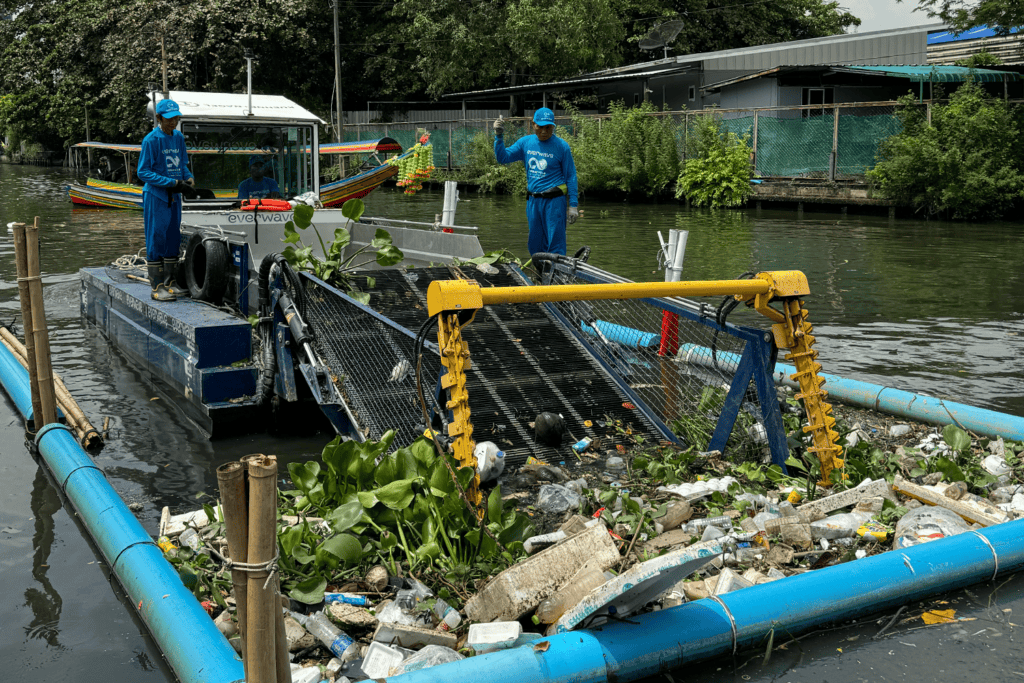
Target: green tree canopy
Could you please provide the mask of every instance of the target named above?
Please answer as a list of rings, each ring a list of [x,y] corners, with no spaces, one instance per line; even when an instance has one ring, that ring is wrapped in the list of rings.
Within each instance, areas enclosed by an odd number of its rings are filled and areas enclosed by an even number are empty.
[[[958,33],[980,26],[987,26],[995,30],[998,35],[1009,35],[1010,29],[1016,27],[1024,27],[1024,3],[1019,0],[917,0],[918,9],[926,12],[928,16],[938,18]]]

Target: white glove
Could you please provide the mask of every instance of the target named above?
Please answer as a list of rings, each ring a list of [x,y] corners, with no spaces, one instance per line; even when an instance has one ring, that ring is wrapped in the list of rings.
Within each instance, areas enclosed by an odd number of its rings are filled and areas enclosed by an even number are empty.
[[[504,123],[503,116],[499,115],[493,124],[493,128],[497,136],[503,136],[504,128]]]
[[[579,208],[570,206],[567,211],[567,223],[571,225],[574,224],[579,217]]]

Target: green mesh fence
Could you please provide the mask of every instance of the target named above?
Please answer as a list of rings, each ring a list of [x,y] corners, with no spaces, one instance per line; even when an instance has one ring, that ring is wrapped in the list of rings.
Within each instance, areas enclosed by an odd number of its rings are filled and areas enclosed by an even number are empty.
[[[733,110],[714,113],[721,120],[723,130],[742,136],[748,135],[752,146],[756,138],[756,171],[762,177],[786,177],[829,178],[835,150],[834,178],[861,176],[875,163],[879,142],[900,131],[895,104],[830,108],[758,109],[756,131],[754,110]],[[475,137],[481,133],[488,134],[488,148],[493,140],[491,134],[493,120],[472,119],[461,121],[346,126],[345,141],[374,139],[387,136],[397,140],[405,150],[417,143],[419,129],[426,129],[431,135],[436,167],[441,168],[460,168],[469,165]],[[685,141],[687,131],[692,131],[696,117],[707,112],[669,112],[655,115],[672,117],[676,123],[677,146],[681,159],[686,157]],[[504,140],[507,146],[533,131],[528,118],[506,119]],[[561,136],[574,135],[572,119],[560,117],[556,119]],[[834,126],[838,110],[838,129]]]
[[[895,114],[895,107],[865,109],[861,108],[852,111],[840,109],[838,135],[836,175],[841,177],[848,176],[861,176],[876,163],[877,151],[882,140],[900,132],[901,124]]]

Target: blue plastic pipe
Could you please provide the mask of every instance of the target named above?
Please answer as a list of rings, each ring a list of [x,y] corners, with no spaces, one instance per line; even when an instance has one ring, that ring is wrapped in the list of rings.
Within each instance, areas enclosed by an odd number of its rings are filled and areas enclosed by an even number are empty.
[[[1016,416],[861,381],[818,372],[825,381],[824,388],[829,395],[844,403],[900,417],[938,425],[958,424],[973,432],[993,438],[1002,437],[1007,440],[1024,441],[1024,417]],[[680,347],[679,357],[685,361],[710,366],[712,362],[711,350],[702,346],[685,344]],[[796,372],[795,367],[777,362],[773,376],[775,381],[798,389],[798,384],[789,377]],[[719,365],[730,371],[738,366],[740,355],[718,351],[716,357]]]
[[[601,320],[596,320],[593,327],[585,323],[580,324],[583,332],[590,336],[596,337],[598,330],[608,340],[635,349],[660,345],[660,335],[655,333],[647,332]]]
[[[705,599],[660,611],[629,617],[629,623],[613,622],[598,629],[576,631],[555,635],[516,649],[495,652],[389,678],[389,683],[439,683],[487,681],[491,683],[622,683],[670,671],[683,665],[767,643],[768,634],[795,635],[832,623],[865,615],[987,580],[999,573],[1018,571],[1024,566],[1024,519],[830,567],[718,596],[721,602]]]
[[[81,447],[68,427],[53,423],[41,428],[36,437],[36,445],[41,456],[76,511],[181,683],[232,683],[245,679],[241,660],[193,595],[183,584],[176,571],[106,479],[104,474]],[[0,345],[0,380],[25,416],[18,397],[29,394],[27,373],[5,346]]]
[[[28,371],[21,364],[5,345],[0,344],[0,382],[15,405],[26,421],[32,421],[34,417],[33,412]]]

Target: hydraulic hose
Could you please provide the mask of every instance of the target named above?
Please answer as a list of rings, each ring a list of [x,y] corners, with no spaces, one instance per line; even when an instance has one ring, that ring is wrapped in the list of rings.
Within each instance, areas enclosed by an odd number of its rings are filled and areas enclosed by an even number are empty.
[[[258,272],[257,282],[259,301],[259,313],[260,317],[259,330],[263,363],[256,399],[258,405],[262,405],[269,399],[274,387],[274,380],[277,370],[273,339],[273,329],[270,290],[270,274],[275,265],[280,269],[295,296],[295,304],[289,296],[289,303],[300,312],[300,321],[305,307],[304,293],[297,275],[283,255],[279,253],[268,254],[262,259]]]

